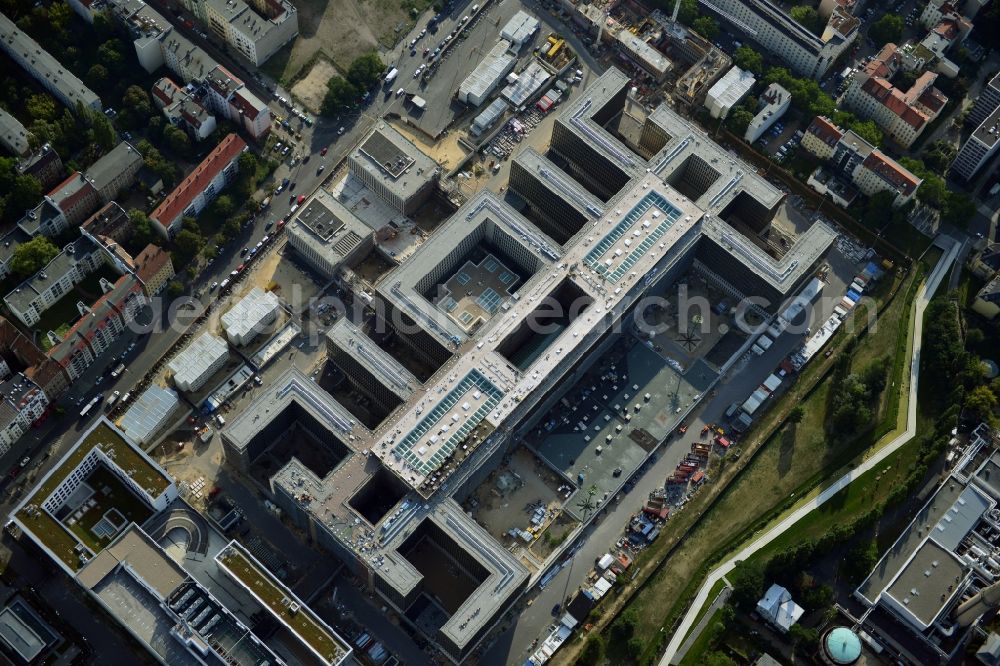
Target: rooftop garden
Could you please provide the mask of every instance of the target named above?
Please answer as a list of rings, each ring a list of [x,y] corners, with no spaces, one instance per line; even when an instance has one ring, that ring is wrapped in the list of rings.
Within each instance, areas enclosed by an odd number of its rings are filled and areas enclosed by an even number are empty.
[[[16,515],[22,526],[29,531],[73,571],[79,570],[81,563],[77,549],[79,542],[66,527],[41,508],[42,504],[94,448],[100,447],[108,456],[152,497],[156,497],[169,487],[171,480],[150,464],[120,433],[105,422],[99,422],[32,492]]]
[[[287,626],[309,647],[329,664],[336,663],[346,655],[349,647],[343,643],[289,590],[268,571],[256,562],[235,541],[219,554],[218,561],[230,574],[246,586],[267,608],[274,615]],[[291,604],[298,605],[293,613]]]

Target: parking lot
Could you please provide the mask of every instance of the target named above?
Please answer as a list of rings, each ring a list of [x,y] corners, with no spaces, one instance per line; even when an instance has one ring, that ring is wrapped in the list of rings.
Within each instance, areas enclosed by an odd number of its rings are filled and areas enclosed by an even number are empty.
[[[468,115],[470,120],[476,110],[455,100],[455,93],[459,85],[500,38],[500,29],[520,10],[526,9],[520,0],[500,0],[484,7],[476,19],[470,21],[453,45],[439,57],[437,69],[428,80],[412,78],[402,79],[394,88],[404,87],[407,93],[419,95],[428,101],[427,108],[421,112],[409,107],[410,120],[423,131],[432,137],[438,137],[451,123],[454,118]],[[417,43],[416,51],[404,52],[400,59],[426,62],[423,55],[424,48],[438,49],[451,32],[457,26],[452,25],[428,34]],[[522,47],[515,72],[531,57],[534,45],[544,41],[549,32],[543,23],[533,40]],[[462,5],[452,11],[452,17],[460,19],[470,13],[471,6]]]

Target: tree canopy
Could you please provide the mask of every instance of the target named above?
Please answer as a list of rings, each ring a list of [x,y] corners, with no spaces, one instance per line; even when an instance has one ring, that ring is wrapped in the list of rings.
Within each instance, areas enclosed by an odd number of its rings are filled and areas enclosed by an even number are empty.
[[[51,261],[59,252],[58,248],[45,236],[39,235],[15,248],[11,261],[11,271],[20,277],[25,278],[35,273]]]
[[[814,6],[808,5],[800,5],[791,7],[790,14],[793,19],[812,33],[817,35],[821,34],[824,27],[824,23]]]
[[[350,65],[347,75],[347,79],[359,90],[367,90],[380,81],[384,66],[376,51],[372,51],[355,58]]]
[[[710,40],[714,40],[718,36],[720,29],[718,23],[713,16],[703,15],[697,18],[692,22],[691,27],[698,33]]]
[[[871,25],[869,32],[869,37],[877,44],[896,43],[901,39],[904,27],[904,21],[898,14],[890,13],[886,13]]]
[[[734,64],[742,69],[747,70],[757,75],[763,74],[764,66],[763,56],[758,52],[749,46],[743,45],[736,49],[733,56]]]
[[[329,116],[335,115],[353,105],[358,95],[358,91],[351,82],[338,75],[331,78],[328,82],[327,87],[327,91],[321,106],[321,114]]]

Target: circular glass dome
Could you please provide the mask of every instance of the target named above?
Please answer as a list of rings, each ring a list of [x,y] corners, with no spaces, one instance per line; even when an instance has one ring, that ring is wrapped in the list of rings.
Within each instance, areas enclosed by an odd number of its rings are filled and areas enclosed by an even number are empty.
[[[851,630],[845,627],[838,627],[829,632],[825,640],[825,647],[828,655],[834,663],[846,665],[854,662],[860,657],[861,649],[861,642],[857,635]]]

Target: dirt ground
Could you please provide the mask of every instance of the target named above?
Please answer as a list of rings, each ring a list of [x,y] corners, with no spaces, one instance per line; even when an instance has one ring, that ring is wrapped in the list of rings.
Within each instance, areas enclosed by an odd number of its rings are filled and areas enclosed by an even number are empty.
[[[327,81],[339,73],[335,66],[324,58],[319,58],[314,63],[308,73],[291,88],[291,92],[312,114],[319,114],[321,105],[327,90]]]
[[[345,0],[297,0],[296,5],[299,16],[299,36],[290,46],[283,49],[269,60],[265,68],[271,75],[286,83],[295,79],[310,62],[320,55],[325,56],[345,71],[354,58],[373,49],[385,49],[393,46],[414,21],[398,0]]]
[[[318,285],[311,276],[303,272],[285,255],[289,251],[287,246],[267,254],[263,261],[256,265],[249,283],[244,283],[247,292],[255,285],[274,293],[295,312],[300,312],[317,293],[322,285]]]
[[[540,527],[545,528],[564,501],[557,490],[564,482],[524,447],[519,447],[511,456],[509,462],[499,467],[476,491],[474,496],[478,504],[474,511],[474,518],[502,543],[512,542],[507,533],[512,527],[527,530],[531,525],[530,521],[534,506],[541,502],[550,512]],[[513,484],[504,492],[497,486],[501,479]],[[529,558],[524,563],[536,569],[538,563]],[[518,541],[520,551],[526,551],[527,544]]]
[[[423,133],[402,122],[393,122],[393,127],[415,144],[419,148],[442,166],[444,170],[449,170],[459,163],[465,157],[466,152],[458,142],[462,133],[452,131],[446,132],[439,141],[431,143]]]

